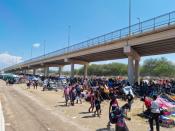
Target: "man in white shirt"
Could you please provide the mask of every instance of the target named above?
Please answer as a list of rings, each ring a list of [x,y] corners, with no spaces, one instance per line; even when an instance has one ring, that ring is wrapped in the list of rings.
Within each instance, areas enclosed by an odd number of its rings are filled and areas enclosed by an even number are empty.
[[[149,120],[150,126],[151,131],[154,131],[153,124],[153,120],[155,120],[156,124],[156,131],[159,131],[160,130],[159,121],[160,109],[159,105],[156,101],[157,97],[155,94],[153,97],[153,100],[151,104],[151,115]]]

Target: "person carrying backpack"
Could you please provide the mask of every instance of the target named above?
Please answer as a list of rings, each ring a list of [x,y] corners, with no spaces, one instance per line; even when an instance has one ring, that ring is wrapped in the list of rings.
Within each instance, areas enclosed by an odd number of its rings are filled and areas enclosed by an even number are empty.
[[[111,95],[111,99],[109,107],[109,121],[107,126],[110,128],[111,124],[110,126],[110,123],[113,123],[113,121],[116,121],[114,117],[113,116],[113,112],[118,108],[119,108],[118,102],[115,95],[113,95],[115,94]],[[112,119],[112,117],[113,117],[113,118]]]
[[[109,108],[109,115],[110,123],[115,124],[115,131],[129,131],[129,130],[125,122],[125,119],[130,120],[132,120],[126,116],[128,115],[126,115],[124,109],[125,111],[124,107],[120,108],[117,101],[115,97],[111,100]],[[127,104],[123,105],[126,107],[125,105]],[[127,107],[129,107],[128,105]]]
[[[76,90],[76,101],[77,105],[79,100],[81,105],[82,104],[81,97],[81,88],[79,84],[77,84],[75,88]]]

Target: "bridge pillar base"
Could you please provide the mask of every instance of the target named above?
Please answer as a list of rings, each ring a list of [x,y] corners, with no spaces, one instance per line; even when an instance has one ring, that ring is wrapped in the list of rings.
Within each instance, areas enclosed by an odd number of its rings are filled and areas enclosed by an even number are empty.
[[[135,73],[134,71],[135,75],[135,82],[139,82],[137,83],[140,84],[140,75],[139,64],[140,60],[136,59],[135,60]]]
[[[22,72],[25,76],[26,74],[26,70],[23,70]]]
[[[71,63],[71,78],[75,77],[74,76],[74,65],[75,64]]]
[[[131,85],[134,84],[134,68],[133,57],[132,56],[128,56],[128,80]]]
[[[45,67],[44,70],[44,75],[46,78],[49,74],[49,67]]]
[[[84,64],[84,79],[86,79],[88,74],[88,64]]]
[[[58,74],[59,72],[59,78],[62,74],[63,67],[61,66],[57,67],[59,68]]]
[[[36,69],[33,69],[33,75],[36,75]]]
[[[124,48],[124,52],[128,57],[128,80],[131,85],[135,83],[136,82],[140,83],[139,82],[139,74],[140,76],[139,71],[139,66],[140,56],[133,48],[129,46],[125,46]]]

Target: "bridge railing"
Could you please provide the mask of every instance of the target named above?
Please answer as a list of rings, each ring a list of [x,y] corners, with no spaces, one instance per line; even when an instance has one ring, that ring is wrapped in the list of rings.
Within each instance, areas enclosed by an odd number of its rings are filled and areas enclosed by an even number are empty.
[[[45,55],[40,56],[23,62],[17,65],[11,66],[14,67],[29,63],[42,60],[50,58],[55,56],[59,56],[63,55],[80,50],[96,46],[105,44],[112,41],[119,40],[126,37],[143,33],[149,31],[155,30],[160,28],[161,27],[165,27],[170,25],[175,24],[175,11],[168,13],[151,19],[135,24],[131,26],[130,27],[130,34],[129,33],[129,27],[128,27],[111,32],[88,40],[62,49],[49,53]]]

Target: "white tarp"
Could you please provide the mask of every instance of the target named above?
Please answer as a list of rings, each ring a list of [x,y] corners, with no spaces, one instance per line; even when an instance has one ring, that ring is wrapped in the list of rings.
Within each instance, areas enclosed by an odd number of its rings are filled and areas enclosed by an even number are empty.
[[[134,92],[133,94],[132,86],[127,86],[123,88],[124,93],[127,95],[129,94],[129,91],[134,98]]]

